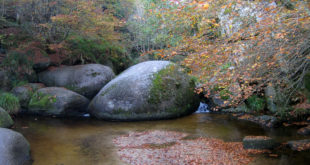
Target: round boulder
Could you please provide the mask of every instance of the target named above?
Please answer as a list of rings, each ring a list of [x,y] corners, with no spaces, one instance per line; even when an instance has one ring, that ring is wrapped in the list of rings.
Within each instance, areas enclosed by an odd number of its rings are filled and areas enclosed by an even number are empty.
[[[36,91],[33,95],[29,103],[28,108],[28,113],[41,115],[46,116],[79,116],[85,114],[87,111],[87,107],[89,103],[89,100],[83,96],[79,94],[64,88],[56,87],[48,87],[46,88],[42,88]]]
[[[88,64],[86,65],[67,66],[56,68],[50,69],[46,71],[39,73],[38,78],[39,78],[39,82],[43,83],[47,86],[52,87],[54,86],[59,87],[64,87],[80,94],[88,98],[94,97],[99,91],[102,87],[115,77],[114,73],[111,68],[103,65],[97,64]]]
[[[194,92],[195,83],[183,70],[182,68],[167,61],[148,61],[133,66],[128,69],[111,81],[104,87],[100,91],[91,102],[88,108],[91,115],[97,118],[109,120],[148,120],[173,118],[189,114],[197,110],[199,103],[198,97]]]
[[[12,89],[11,93],[16,96],[19,100],[20,104],[22,108],[27,108],[32,95],[34,92],[41,88],[43,88],[45,87],[44,84],[38,83],[30,83],[20,86],[18,86]]]
[[[31,157],[30,156],[30,146],[27,140],[20,133],[4,128],[0,128],[0,164],[3,165],[23,165],[30,164]]]
[[[11,127],[14,123],[10,116],[5,110],[0,107],[0,127],[7,128]]]

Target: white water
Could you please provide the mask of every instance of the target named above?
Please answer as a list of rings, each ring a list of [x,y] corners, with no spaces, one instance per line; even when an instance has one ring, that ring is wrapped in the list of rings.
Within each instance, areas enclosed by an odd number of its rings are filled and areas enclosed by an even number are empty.
[[[199,107],[195,113],[209,113],[210,112],[208,108],[208,105],[204,103],[200,102],[200,106]]]

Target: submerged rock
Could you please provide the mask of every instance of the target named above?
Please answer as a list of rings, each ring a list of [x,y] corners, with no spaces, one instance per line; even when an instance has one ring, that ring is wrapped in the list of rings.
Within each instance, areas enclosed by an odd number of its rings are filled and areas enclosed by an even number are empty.
[[[106,85],[96,96],[92,101],[88,109],[91,115],[101,119],[116,120],[142,120],[161,119],[174,118],[194,112],[200,104],[198,98],[194,92],[195,83],[187,74],[185,74],[181,68],[167,61],[147,61],[149,62],[144,62],[131,67],[118,76]]]
[[[38,83],[28,83],[30,84],[21,85],[23,86],[18,86],[12,89],[11,93],[16,96],[19,100],[20,104],[22,108],[27,108],[30,100],[32,96],[33,93],[39,89],[45,87],[44,84]]]
[[[30,153],[30,146],[27,140],[19,133],[8,129],[2,128],[0,128],[0,164],[3,165],[23,165],[30,164],[30,158],[31,160]]]
[[[290,141],[287,143],[290,148],[295,151],[300,151],[309,150],[310,148],[310,139],[304,139],[306,140],[302,140]]]
[[[306,127],[301,128],[298,130],[298,134],[305,135],[310,135],[310,125],[309,125]]]
[[[0,127],[7,128],[11,127],[14,123],[10,116],[4,109],[0,107]]]
[[[256,116],[245,114],[246,115],[239,116],[238,119],[243,120],[250,121],[258,124],[264,127],[266,127],[270,128],[278,126],[279,121],[278,120],[276,117],[265,115],[260,116]]]
[[[28,110],[27,112],[29,113],[47,116],[79,116],[85,113],[86,113],[88,104],[89,104],[89,100],[83,96],[79,94],[64,88],[54,87],[48,87],[46,88],[42,88],[36,91],[32,97],[29,103]]]
[[[271,149],[275,147],[276,145],[275,141],[271,138],[266,136],[246,136],[243,140],[243,147],[246,149]]]
[[[102,87],[115,77],[114,73],[113,73],[112,69],[106,66],[98,64],[89,64],[85,65],[67,66],[57,68],[42,72],[38,75],[39,79],[39,82],[43,83],[47,86],[51,87],[53,86],[60,87],[64,87],[80,94],[86,97],[91,98],[97,94]]]

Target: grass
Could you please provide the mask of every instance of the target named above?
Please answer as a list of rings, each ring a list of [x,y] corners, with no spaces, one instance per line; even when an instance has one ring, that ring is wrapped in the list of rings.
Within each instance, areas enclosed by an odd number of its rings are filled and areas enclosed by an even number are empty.
[[[17,97],[10,93],[4,93],[0,94],[0,107],[1,107],[6,110],[9,114],[14,114],[18,113],[19,109],[20,109],[20,105],[19,101]]]

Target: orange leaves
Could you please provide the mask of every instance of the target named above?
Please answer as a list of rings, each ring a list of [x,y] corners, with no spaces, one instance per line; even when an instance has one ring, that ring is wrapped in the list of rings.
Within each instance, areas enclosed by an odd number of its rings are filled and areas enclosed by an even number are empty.
[[[211,138],[184,139],[189,135],[180,132],[164,131],[156,131],[140,132],[134,132],[127,135],[121,136],[114,139],[113,142],[118,148],[117,153],[120,157],[120,159],[130,164],[171,164],[175,165],[180,164],[248,164],[255,159],[249,155],[264,153],[266,151],[252,150],[245,150],[241,142],[224,142],[223,140]]]

